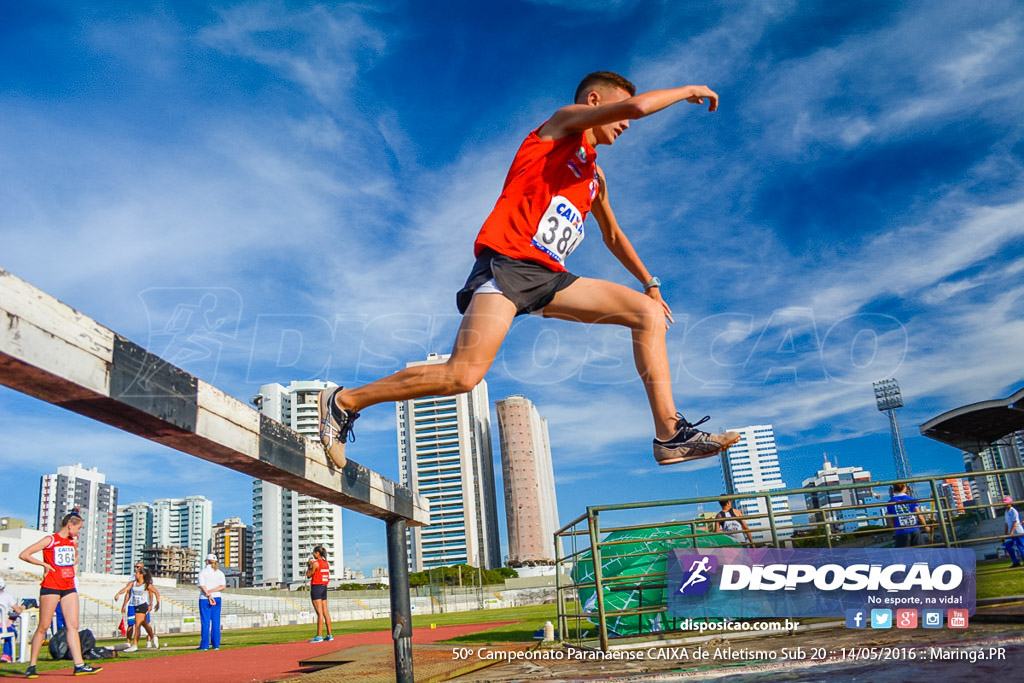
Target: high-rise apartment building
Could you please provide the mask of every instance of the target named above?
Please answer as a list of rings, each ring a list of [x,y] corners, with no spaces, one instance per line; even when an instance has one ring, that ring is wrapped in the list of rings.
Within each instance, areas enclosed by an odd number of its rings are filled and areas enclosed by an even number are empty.
[[[252,585],[252,533],[250,527],[243,523],[240,518],[234,517],[217,524],[213,528],[212,541],[213,547],[212,552],[217,555],[221,569],[225,574],[230,587],[246,587]]]
[[[182,572],[175,563],[181,563],[185,557],[194,565],[183,570],[187,576],[197,574],[202,565],[202,559],[212,548],[212,502],[203,496],[196,495],[183,498],[159,499],[153,503],[137,502],[117,508],[115,535],[116,550],[113,565],[114,573],[131,574],[137,561],[158,557],[175,559],[160,570],[169,572],[159,576],[177,576]],[[175,552],[160,554],[160,549],[185,549],[191,553]]]
[[[409,530],[410,567],[414,571],[463,563],[485,568],[495,568],[501,565],[491,441],[489,406],[486,381],[482,381],[469,392],[447,397],[431,396],[396,403],[398,422],[400,484],[431,500],[431,525],[424,527],[414,527]],[[407,367],[443,363],[448,355],[430,354],[426,360],[407,363]]]
[[[255,585],[280,585],[305,581],[306,562],[312,557],[312,548],[322,544],[333,567],[343,567],[342,524],[341,508],[308,495],[294,492],[272,483],[257,479],[253,483],[253,581]],[[262,386],[252,402],[263,414],[311,438],[318,438],[317,394],[323,389],[336,385],[320,381],[293,381],[286,387],[276,383]]]
[[[741,440],[721,454],[721,459],[726,492],[730,494],[761,493],[786,489],[786,483],[782,480],[773,428],[771,425],[756,425],[728,430],[741,433]],[[760,498],[739,499],[738,506],[744,516],[761,516],[747,520],[747,524],[753,529],[762,529],[751,534],[756,542],[771,542],[770,524],[765,499]],[[788,515],[790,508],[787,496],[774,496],[769,498],[772,511],[780,540],[792,537],[792,519]]]
[[[559,529],[553,470],[547,424],[529,399],[517,395],[495,402],[499,431],[509,553],[506,560],[507,566],[540,565],[554,564],[555,559],[554,533]]]
[[[115,532],[115,552],[113,566],[113,572],[117,574],[130,574],[133,570],[135,563],[142,559],[142,550],[152,545],[153,533],[153,505],[143,502],[137,502],[117,508]]]
[[[975,500],[975,492],[971,481],[965,478],[950,478],[945,479],[938,483],[939,494],[944,501],[945,507],[958,513],[963,513],[967,504]]]
[[[1016,432],[1006,436],[999,442],[983,449],[977,454],[964,451],[963,455],[966,471],[980,473],[973,480],[975,497],[981,500],[982,505],[993,504],[997,506],[996,513],[1003,497],[1009,496],[1016,500],[1024,499],[1024,473],[1008,473],[988,474],[992,470],[1010,469],[1024,467],[1024,432]]]
[[[70,510],[77,508],[83,518],[84,526],[78,540],[78,566],[80,572],[110,573],[113,568],[115,546],[114,531],[117,502],[117,488],[105,483],[105,476],[95,467],[86,469],[79,463],[74,465],[58,467],[56,474],[43,475],[41,479],[38,519],[38,530],[50,533],[57,531],[61,520]]]
[[[212,535],[212,502],[203,496],[194,495],[183,498],[155,500],[153,504],[153,529],[151,546],[160,548],[177,547],[197,551],[196,574],[202,568],[204,556],[210,552]]]
[[[849,533],[870,524],[880,524],[884,521],[879,518],[877,509],[856,507],[869,504],[875,497],[870,485],[871,473],[858,466],[836,467],[825,454],[823,466],[814,476],[804,480],[802,484],[802,488],[821,488],[833,486],[855,484],[864,484],[864,488],[855,488],[827,491],[815,491],[805,494],[806,508],[811,511],[809,517],[811,522],[831,522],[831,531],[837,533]]]

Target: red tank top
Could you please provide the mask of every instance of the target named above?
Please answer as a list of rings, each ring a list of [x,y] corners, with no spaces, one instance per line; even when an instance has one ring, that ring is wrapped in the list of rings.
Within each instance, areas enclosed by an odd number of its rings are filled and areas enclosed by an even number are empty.
[[[50,544],[43,549],[43,560],[57,571],[46,573],[41,583],[41,587],[57,590],[68,590],[76,588],[75,579],[76,543],[72,538],[66,538],[58,534],[53,534],[50,538]]]
[[[330,564],[325,560],[321,558],[316,560],[317,566],[315,573],[311,579],[311,585],[326,585],[329,583],[330,573]]]
[[[535,129],[523,142],[516,155],[506,178],[501,196],[478,234],[475,244],[476,256],[486,247],[506,256],[539,263],[554,271],[566,271],[564,262],[584,237],[584,221],[598,190],[596,151],[587,141],[583,132],[555,140],[542,140]]]

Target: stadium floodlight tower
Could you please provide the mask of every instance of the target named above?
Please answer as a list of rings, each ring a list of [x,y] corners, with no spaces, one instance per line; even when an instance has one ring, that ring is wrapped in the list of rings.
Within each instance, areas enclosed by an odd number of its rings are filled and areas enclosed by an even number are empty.
[[[912,475],[908,459],[901,435],[895,409],[903,406],[902,396],[897,380],[893,378],[872,383],[874,390],[878,410],[887,414],[890,425],[893,453],[897,477],[903,480],[909,479]]]

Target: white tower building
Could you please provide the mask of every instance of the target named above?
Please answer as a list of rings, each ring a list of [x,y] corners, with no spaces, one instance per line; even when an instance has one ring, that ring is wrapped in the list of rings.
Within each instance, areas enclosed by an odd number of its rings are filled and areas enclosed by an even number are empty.
[[[414,492],[431,500],[431,525],[409,529],[411,571],[464,563],[489,569],[501,566],[491,440],[489,404],[486,381],[481,381],[472,391],[449,397],[425,397],[396,403],[399,445],[400,483]],[[408,363],[407,367],[445,362],[447,355],[430,354],[426,360]]]
[[[306,562],[311,558],[313,546],[323,545],[329,561],[339,572],[343,566],[342,525],[341,508],[308,495],[294,492],[272,483],[256,479],[253,484],[253,585],[280,585],[305,581]],[[319,381],[293,381],[286,387],[276,383],[262,386],[253,402],[262,413],[300,433],[315,439],[318,435],[317,393],[336,384]]]
[[[153,506],[144,502],[138,502],[118,507],[115,528],[115,550],[113,568],[113,572],[117,574],[130,574],[136,562],[141,560],[141,553],[143,549],[152,545],[153,516]]]
[[[787,489],[786,483],[782,480],[773,428],[771,425],[755,425],[746,427],[726,430],[741,433],[741,440],[721,454],[725,490],[728,494],[761,493]],[[789,502],[787,496],[774,496],[769,499],[780,539],[791,538],[792,532]],[[764,498],[738,499],[738,507],[743,515],[768,515],[768,509]],[[767,516],[746,521],[752,529],[764,529],[751,534],[756,542],[771,542],[770,522]]]
[[[196,573],[204,566],[205,555],[210,552],[212,545],[213,504],[208,498],[198,495],[181,498],[155,500],[153,504],[153,527],[150,546],[163,548],[172,547],[183,547],[197,552],[195,569]]]
[[[85,468],[79,463],[74,465],[58,467],[56,473],[41,476],[38,529],[47,533],[58,532],[61,519],[71,510],[77,508],[86,524],[78,540],[78,566],[80,572],[110,573],[113,569],[114,555],[114,530],[117,505],[117,488],[105,483],[105,475],[96,468]]]

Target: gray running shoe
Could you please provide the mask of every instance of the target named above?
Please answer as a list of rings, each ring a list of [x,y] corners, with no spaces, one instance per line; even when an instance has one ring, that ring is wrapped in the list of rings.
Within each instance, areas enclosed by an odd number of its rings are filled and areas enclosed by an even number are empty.
[[[654,457],[659,465],[666,465],[705,458],[721,452],[737,442],[742,436],[734,431],[721,434],[711,434],[695,428],[709,420],[709,415],[694,423],[689,423],[681,414],[677,413],[676,434],[666,442],[655,438],[653,442]]]
[[[330,461],[338,468],[344,468],[347,462],[345,454],[345,447],[346,441],[355,441],[352,425],[360,414],[355,411],[339,409],[335,402],[336,396],[344,387],[324,389],[318,395],[319,427],[319,438]]]

